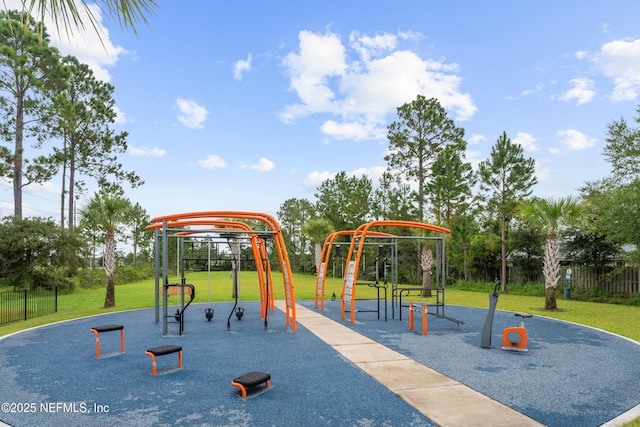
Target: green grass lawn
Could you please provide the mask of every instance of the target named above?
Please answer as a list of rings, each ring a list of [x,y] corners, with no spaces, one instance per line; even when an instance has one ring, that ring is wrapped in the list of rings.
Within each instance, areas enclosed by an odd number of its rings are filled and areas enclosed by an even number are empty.
[[[543,310],[544,298],[538,297],[501,294],[496,308],[500,310],[522,311],[530,313],[574,322],[603,329],[640,342],[640,307],[584,302],[558,298],[558,311],[551,312]],[[88,289],[78,289],[73,294],[59,296],[58,313],[24,321],[15,322],[0,326],[0,336],[28,328],[53,322],[114,311],[153,307],[154,303],[154,280],[116,286],[116,308],[107,310],[103,308],[105,293],[104,288]],[[211,302],[231,301],[231,278],[228,272],[212,272],[210,283],[206,272],[187,274],[187,282],[196,286],[196,298],[194,303],[203,303],[209,301],[209,287]],[[484,308],[488,307],[488,294],[483,292],[463,291],[455,289],[446,289],[446,304],[480,307]],[[311,300],[315,298],[316,276],[298,274],[294,276],[294,291],[296,300]],[[241,272],[240,281],[240,297],[244,300],[259,300],[259,292],[256,272]],[[342,289],[342,283],[340,279],[327,278],[325,294],[328,299],[334,291],[339,299]],[[275,271],[273,276],[275,299],[284,299],[284,288],[281,274]],[[357,298],[375,298],[375,289],[360,285],[357,289]],[[171,305],[178,303],[176,297],[172,297]]]

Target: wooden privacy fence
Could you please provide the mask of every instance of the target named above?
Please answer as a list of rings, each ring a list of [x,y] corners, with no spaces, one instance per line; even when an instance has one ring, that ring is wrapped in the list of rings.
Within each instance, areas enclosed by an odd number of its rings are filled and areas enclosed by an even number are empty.
[[[31,290],[27,289],[14,291],[8,291],[0,292],[0,324],[3,324],[45,315],[57,312],[57,306],[58,290],[56,286],[52,288],[40,288]]]
[[[603,272],[597,272],[590,267],[578,265],[569,265],[567,266],[561,266],[561,278],[558,284],[558,288],[563,288],[567,286],[565,277],[567,268],[571,268],[572,272],[571,277],[571,287],[586,290],[596,289],[604,292],[622,294],[632,296],[638,294],[640,279],[639,281],[640,272],[637,268],[631,267],[624,267],[615,271],[612,267]],[[510,283],[525,283],[529,281],[544,283],[544,277],[541,270],[532,278],[530,273],[528,276],[528,280],[522,268],[518,266],[510,266],[508,273]]]

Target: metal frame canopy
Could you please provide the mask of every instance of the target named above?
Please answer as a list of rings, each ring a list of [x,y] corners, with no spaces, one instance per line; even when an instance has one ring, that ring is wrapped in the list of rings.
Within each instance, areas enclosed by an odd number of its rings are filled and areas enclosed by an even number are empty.
[[[355,307],[356,295],[357,273],[359,270],[361,257],[363,252],[365,240],[367,236],[380,236],[381,233],[370,230],[374,227],[399,227],[420,229],[434,232],[441,235],[440,239],[442,244],[440,262],[436,264],[436,268],[441,272],[440,276],[442,281],[441,286],[444,287],[445,250],[444,233],[450,233],[449,229],[429,224],[410,221],[396,220],[378,220],[363,224],[356,229],[353,235],[350,245],[348,254],[346,258],[347,264],[343,278],[341,313],[342,320],[345,316],[345,305],[350,304],[350,323],[355,323]],[[403,236],[389,236],[398,239],[403,238]],[[355,260],[352,259],[355,252]]]
[[[223,234],[227,233],[248,236],[253,242],[259,238],[264,240],[269,238],[273,239],[282,271],[286,305],[286,326],[290,326],[294,333],[296,329],[296,317],[294,287],[291,268],[284,240],[280,226],[274,218],[267,214],[256,212],[234,211],[203,211],[199,212],[191,212],[162,216],[151,219],[152,223],[146,228],[156,230],[156,271],[159,271],[159,254],[162,253],[163,267],[163,285],[168,284],[168,243],[169,237],[179,237],[183,235],[192,235],[196,233],[214,233]],[[249,225],[239,221],[232,221],[232,219],[243,219],[259,221],[265,224],[268,230],[252,230]],[[266,321],[266,310],[269,306],[273,311],[273,301],[269,301],[261,291],[261,300]],[[159,278],[156,276],[156,307],[158,307]],[[215,226],[224,228],[196,229],[192,228],[198,226]],[[158,248],[159,242],[162,244],[162,249]],[[158,314],[156,310],[156,323],[158,318]],[[266,267],[270,275],[270,269]]]

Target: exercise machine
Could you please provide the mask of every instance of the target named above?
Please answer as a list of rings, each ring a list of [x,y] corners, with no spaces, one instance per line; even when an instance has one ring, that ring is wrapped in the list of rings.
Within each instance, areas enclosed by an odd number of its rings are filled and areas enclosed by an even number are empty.
[[[503,330],[503,343],[502,350],[522,352],[526,352],[529,350],[526,348],[527,342],[527,332],[525,326],[525,318],[530,318],[533,314],[525,313],[515,313],[515,316],[521,318],[520,326],[516,327],[510,327]]]
[[[491,348],[492,328],[493,320],[495,311],[499,296],[499,291],[500,281],[497,281],[494,288],[493,292],[489,294],[489,308],[483,329],[482,331],[480,347],[483,348]]]

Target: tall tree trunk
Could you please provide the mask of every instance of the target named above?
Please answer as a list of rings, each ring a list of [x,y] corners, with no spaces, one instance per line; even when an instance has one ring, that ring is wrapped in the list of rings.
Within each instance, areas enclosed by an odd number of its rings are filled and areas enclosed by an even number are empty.
[[[506,256],[506,216],[502,213],[501,224],[501,274],[500,281],[501,279],[502,289],[501,287],[502,292],[507,292],[507,279]]]
[[[422,281],[422,288],[421,296],[426,297],[432,297],[431,287],[432,269],[434,260],[433,256],[433,252],[429,248],[425,246],[422,250],[421,255],[421,267],[423,280]]]
[[[69,138],[69,151],[68,155],[69,165],[68,163],[69,171],[69,188],[68,192],[69,196],[68,203],[68,217],[69,231],[75,227],[75,171],[76,167],[75,162],[75,146],[76,142],[74,137],[72,134]]]
[[[108,230],[106,235],[105,244],[104,265],[106,276],[106,292],[104,308],[108,308],[115,307],[115,267],[116,261],[115,246],[115,235],[113,230]]]
[[[557,309],[556,294],[557,285],[560,277],[560,266],[559,255],[560,255],[558,243],[556,235],[552,234],[547,236],[543,264],[543,272],[545,280],[545,309],[549,310],[553,310]]]
[[[66,162],[64,162],[62,170],[62,183],[61,192],[60,215],[60,225],[61,229],[64,229],[65,225],[64,221],[65,219],[65,207],[66,185]]]
[[[556,288],[554,287],[548,287],[550,288],[545,288],[545,310],[556,310],[557,308],[556,293]]]
[[[462,246],[463,252],[463,273],[464,281],[467,282],[468,280],[468,271],[467,252],[467,248],[466,243],[463,243],[463,248]]]
[[[15,145],[13,163],[14,168],[13,175],[14,210],[14,216],[22,220],[22,187],[23,177],[22,173],[23,163],[23,130],[24,124],[23,97],[18,95],[16,110]]]

